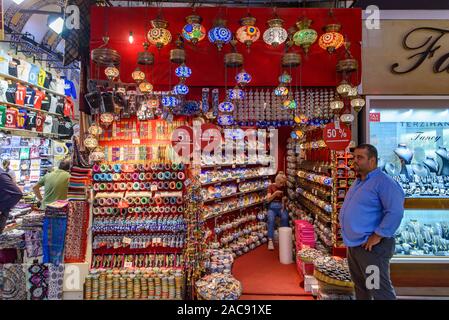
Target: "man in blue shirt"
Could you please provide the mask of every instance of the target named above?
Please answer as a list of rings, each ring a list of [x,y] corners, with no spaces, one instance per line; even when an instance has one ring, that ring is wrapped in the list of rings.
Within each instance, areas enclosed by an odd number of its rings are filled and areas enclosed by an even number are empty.
[[[370,299],[383,300],[389,300],[397,298],[390,279],[390,260],[394,253],[395,244],[394,235],[402,220],[404,208],[404,193],[400,185],[377,167],[378,152],[374,146],[367,144],[363,144],[354,149],[354,169],[359,176],[347,193],[339,218],[344,242],[348,249],[348,263],[352,279],[355,285],[356,298],[366,300]]]

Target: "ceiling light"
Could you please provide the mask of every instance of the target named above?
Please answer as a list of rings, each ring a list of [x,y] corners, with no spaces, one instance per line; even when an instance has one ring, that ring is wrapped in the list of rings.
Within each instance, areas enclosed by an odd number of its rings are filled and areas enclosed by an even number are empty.
[[[58,17],[48,24],[48,25],[52,30],[58,34],[59,34],[62,32],[64,24],[64,19],[61,18],[63,17],[58,16]],[[49,19],[50,21],[50,18]]]

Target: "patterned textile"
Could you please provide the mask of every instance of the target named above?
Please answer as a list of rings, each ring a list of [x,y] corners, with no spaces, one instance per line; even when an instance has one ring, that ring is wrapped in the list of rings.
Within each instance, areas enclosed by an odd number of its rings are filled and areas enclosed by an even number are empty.
[[[27,257],[32,258],[39,257],[43,255],[42,244],[42,230],[27,230],[25,233],[25,240]]]
[[[51,263],[57,265],[61,264],[63,261],[64,243],[66,231],[67,223],[67,218],[62,216],[50,216],[44,218],[43,233],[43,263]]]
[[[49,275],[48,296],[48,300],[62,300],[63,294],[63,289],[64,269],[64,265],[62,264],[58,266],[57,266],[50,264],[48,265],[49,271]]]
[[[69,210],[67,222],[67,229],[65,243],[65,252],[64,261],[67,263],[84,262],[86,253],[88,232],[87,232],[89,220],[89,204],[85,201],[71,201],[69,205]]]
[[[47,300],[48,292],[48,286],[49,270],[48,265],[36,263],[30,265],[26,265],[27,267],[27,296],[28,300]]]
[[[26,275],[22,264],[3,264],[3,278],[2,280],[3,284],[1,295],[3,300],[27,300],[26,279]]]

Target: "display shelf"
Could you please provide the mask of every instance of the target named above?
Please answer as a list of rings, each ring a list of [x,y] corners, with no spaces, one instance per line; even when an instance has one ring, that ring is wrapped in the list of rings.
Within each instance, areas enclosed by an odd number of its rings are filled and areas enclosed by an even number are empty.
[[[262,163],[251,163],[239,164],[236,163],[232,164],[223,164],[205,165],[207,164],[201,165],[201,169],[214,169],[219,170],[223,168],[223,167],[228,168],[228,167],[235,168],[244,168],[250,166],[265,166],[268,164]]]
[[[7,74],[1,73],[0,74],[0,78],[13,81],[30,87],[37,88],[40,90],[42,90],[57,96],[64,97],[65,99],[65,95],[57,92],[53,90],[25,81],[13,76]]]
[[[209,220],[213,218],[217,218],[226,214],[240,210],[242,210],[255,206],[266,203],[265,199],[264,201],[261,201],[251,204],[241,207],[239,207],[229,210],[223,211],[219,213],[212,215],[206,218],[205,219],[205,220]]]
[[[32,107],[21,105],[11,103],[2,101],[0,101],[0,105],[4,105],[13,107],[21,109],[25,109],[31,111],[39,112],[50,115],[59,117],[60,118],[64,118],[64,116],[60,114],[47,111],[41,109],[37,109]]]
[[[109,255],[114,254],[112,255],[131,254],[152,254],[175,253],[182,253],[183,248],[158,247],[142,248],[134,249],[128,248],[102,248],[92,249],[92,253],[95,255]]]
[[[20,136],[29,137],[40,137],[52,139],[59,140],[59,136],[58,134],[48,133],[37,132],[29,130],[13,128],[0,127],[0,131],[2,131]]]
[[[203,201],[204,204],[209,203],[216,202],[220,202],[224,199],[239,196],[246,194],[255,192],[260,191],[266,190],[267,188],[263,187],[265,188],[260,188],[252,190],[241,192],[236,193],[226,196],[218,198],[211,199]]]
[[[116,231],[92,231],[92,234],[97,235],[142,235],[161,234],[168,234],[173,235],[185,233],[185,231],[183,230],[170,231],[164,230],[143,230],[139,231],[122,231],[124,232]]]
[[[225,180],[213,182],[205,183],[201,184],[202,187],[214,185],[220,185],[224,183],[237,181],[235,182],[239,183],[240,182],[253,180],[267,178],[274,175],[275,174],[272,174],[268,175],[264,175],[251,177],[243,178],[236,178]]]

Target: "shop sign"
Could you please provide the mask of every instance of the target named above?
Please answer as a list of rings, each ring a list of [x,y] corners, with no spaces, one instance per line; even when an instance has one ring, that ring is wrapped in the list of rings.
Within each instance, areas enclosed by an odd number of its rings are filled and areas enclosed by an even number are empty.
[[[323,133],[323,138],[325,142],[329,149],[337,151],[338,150],[345,150],[349,144],[351,139],[351,132],[349,128],[345,125],[341,123],[336,127],[335,123],[330,123],[325,126]]]
[[[370,122],[380,122],[380,112],[370,112],[369,114],[369,118]]]
[[[362,74],[363,94],[411,94],[415,95],[448,94],[449,68],[449,25],[447,20],[381,20],[380,29],[376,30],[364,29],[362,44],[362,63],[364,68]]]

